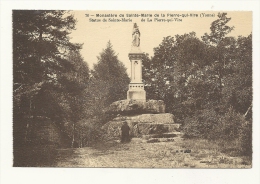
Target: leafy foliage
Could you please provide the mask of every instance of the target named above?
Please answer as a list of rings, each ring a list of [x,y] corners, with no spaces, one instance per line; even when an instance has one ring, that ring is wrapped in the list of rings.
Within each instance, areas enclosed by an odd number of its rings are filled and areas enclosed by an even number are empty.
[[[233,26],[231,27],[226,24],[232,19],[226,17],[227,13],[218,13],[218,19],[212,22],[210,28],[211,32],[208,36],[207,32],[202,38],[205,42],[210,42],[217,45],[224,39],[227,34],[231,32],[234,28]]]
[[[215,140],[234,141],[238,142],[236,149],[244,153],[249,150],[249,147],[243,148],[250,140],[251,131],[249,126],[252,118],[252,35],[245,37],[241,36],[237,38],[227,36],[235,27],[227,25],[232,18],[227,18],[227,13],[218,13],[218,19],[212,22],[210,29],[210,34],[205,33],[201,40],[197,38],[194,32],[187,34],[171,36],[165,37],[160,45],[154,49],[154,56],[150,58],[147,54],[143,62],[144,72],[143,76],[145,81],[147,94],[148,98],[164,100],[166,104],[166,110],[174,114],[177,122],[183,124],[183,130],[187,137],[197,137]],[[243,137],[241,132],[247,135]]]
[[[89,71],[88,66],[79,53],[80,44],[72,44],[69,40],[70,31],[75,28],[76,20],[65,11],[51,11],[15,10],[13,13],[13,57],[14,89],[13,93],[14,101],[14,147],[21,146],[25,146],[34,141],[30,134],[37,120],[42,117],[49,119],[59,127],[61,131],[65,131],[63,127],[65,122],[75,122],[82,118],[83,114],[83,105],[82,101],[86,101],[84,94],[89,78]]]

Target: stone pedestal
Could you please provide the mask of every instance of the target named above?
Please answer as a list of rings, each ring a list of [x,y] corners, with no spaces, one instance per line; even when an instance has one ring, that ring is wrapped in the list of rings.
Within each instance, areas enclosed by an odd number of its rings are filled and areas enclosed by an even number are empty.
[[[144,55],[140,48],[140,33],[138,27],[135,22],[132,35],[133,40],[131,50],[128,56],[130,60],[131,64],[131,81],[129,85],[129,89],[127,93],[127,100],[117,101],[111,104],[105,113],[116,115],[118,115],[110,121],[101,127],[106,132],[105,136],[109,139],[120,138],[121,134],[121,128],[123,124],[127,123],[130,128],[130,133],[131,137],[146,137],[148,142],[161,141],[154,138],[161,138],[167,141],[173,141],[172,137],[176,137],[176,131],[180,131],[179,130],[180,125],[174,122],[174,116],[169,113],[165,113],[165,105],[163,101],[159,100],[150,100],[146,101],[146,93],[144,89],[144,84],[142,80],[142,60]]]
[[[127,100],[136,100],[145,102],[146,100],[146,93],[144,89],[144,84],[140,83],[130,83],[129,86],[129,90],[127,92]]]
[[[133,100],[146,101],[146,93],[144,89],[144,84],[142,81],[142,59],[144,55],[140,49],[139,47],[132,47],[132,48],[129,54],[129,58],[131,63],[131,81],[129,85],[129,89],[127,93],[127,100]]]

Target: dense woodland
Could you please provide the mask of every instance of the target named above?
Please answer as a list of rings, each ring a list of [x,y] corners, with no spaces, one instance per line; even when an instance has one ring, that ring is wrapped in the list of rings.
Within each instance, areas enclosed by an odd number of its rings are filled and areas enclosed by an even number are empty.
[[[125,99],[130,80],[127,74],[126,69],[122,62],[118,60],[116,52],[113,48],[112,43],[108,42],[106,46],[97,57],[97,62],[91,70],[80,54],[82,44],[74,44],[69,41],[69,33],[76,28],[76,19],[66,11],[34,11],[14,10],[13,15],[13,116],[14,158],[22,154],[22,148],[29,150],[36,146],[47,145],[47,141],[41,144],[33,134],[35,122],[45,119],[49,120],[59,129],[63,136],[64,142],[61,146],[68,147],[79,147],[90,146],[97,141],[102,141],[102,125],[112,117],[104,111],[112,102]],[[252,34],[245,37],[241,36],[237,38],[227,36],[235,28],[227,25],[230,19],[226,13],[219,13],[217,19],[210,24],[211,33],[206,33],[201,38],[197,37],[195,32],[163,37],[161,44],[154,48],[154,54],[151,58],[147,53],[143,61],[143,77],[148,99],[163,100],[166,104],[166,111],[174,114],[176,123],[182,124],[182,130],[188,139],[201,138],[211,140],[223,144],[223,148],[234,150],[237,154],[251,157],[252,151]]]

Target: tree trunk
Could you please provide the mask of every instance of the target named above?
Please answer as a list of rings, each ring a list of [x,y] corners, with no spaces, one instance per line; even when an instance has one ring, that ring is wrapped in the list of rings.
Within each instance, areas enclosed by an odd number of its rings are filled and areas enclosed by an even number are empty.
[[[244,115],[244,117],[246,117],[249,111],[252,107],[252,102],[251,104]]]
[[[26,143],[28,139],[28,135],[31,119],[31,110],[32,102],[30,98],[29,103],[29,110],[28,115],[29,119],[28,117],[28,123],[27,121],[26,127],[24,140]]]
[[[73,130],[72,139],[71,148],[74,148],[75,136],[75,123],[73,123]]]

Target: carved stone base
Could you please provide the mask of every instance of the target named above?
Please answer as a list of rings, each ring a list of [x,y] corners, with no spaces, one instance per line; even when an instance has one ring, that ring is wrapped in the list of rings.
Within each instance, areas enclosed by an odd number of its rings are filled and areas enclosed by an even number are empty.
[[[146,99],[146,93],[144,89],[144,85],[143,83],[137,84],[130,83],[129,85],[129,89],[127,93],[127,100],[133,100],[144,101],[145,103]]]
[[[132,91],[128,90],[127,95],[127,99],[129,100],[133,100],[144,101],[145,103],[146,99],[146,92],[144,90],[140,91]]]

